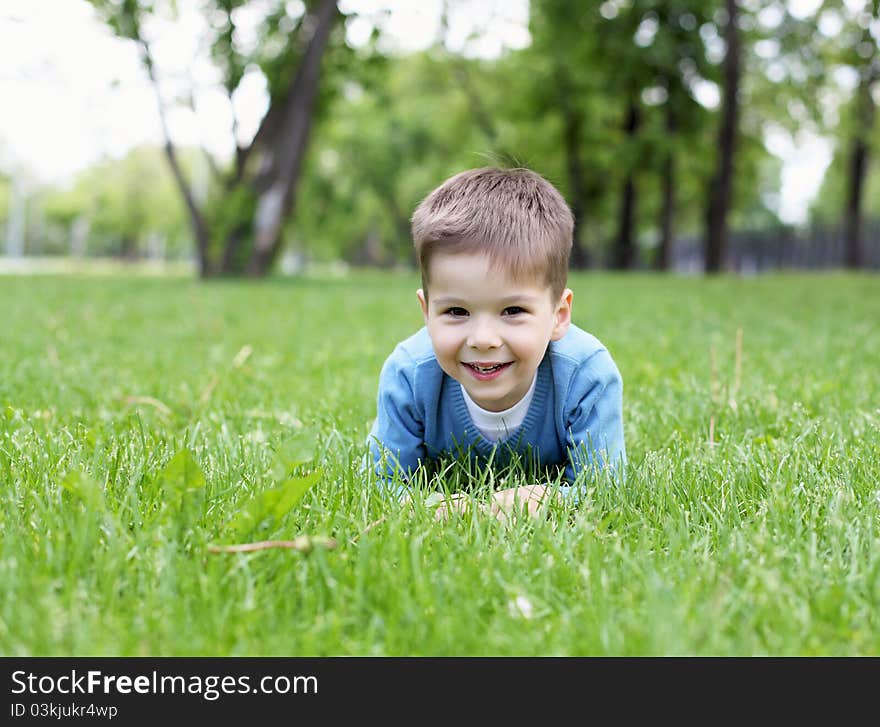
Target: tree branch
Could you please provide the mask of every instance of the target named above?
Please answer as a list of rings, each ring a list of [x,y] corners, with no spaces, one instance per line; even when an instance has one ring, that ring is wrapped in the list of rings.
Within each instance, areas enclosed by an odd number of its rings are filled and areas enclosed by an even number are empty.
[[[159,85],[149,44],[145,39],[139,36],[137,40],[141,48],[143,58],[157,101],[157,107],[164,140],[164,150],[172,171],[173,176],[186,205],[195,237],[199,256],[201,271],[203,275],[209,272],[207,254],[208,238],[207,229],[203,213],[199,208],[179,163],[176,149],[171,139],[167,121],[165,106],[159,89]]]

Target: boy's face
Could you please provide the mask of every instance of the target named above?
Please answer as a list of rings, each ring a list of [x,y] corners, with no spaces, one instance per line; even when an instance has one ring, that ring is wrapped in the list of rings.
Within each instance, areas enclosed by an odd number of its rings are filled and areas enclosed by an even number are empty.
[[[567,288],[558,300],[553,300],[547,285],[513,279],[502,271],[490,271],[490,260],[483,254],[436,255],[431,261],[428,278],[430,282],[429,300],[420,288],[417,293],[436,357],[443,371],[461,383],[473,401],[486,410],[502,411],[516,404],[527,392],[550,341],[562,338],[570,325],[572,292]]]

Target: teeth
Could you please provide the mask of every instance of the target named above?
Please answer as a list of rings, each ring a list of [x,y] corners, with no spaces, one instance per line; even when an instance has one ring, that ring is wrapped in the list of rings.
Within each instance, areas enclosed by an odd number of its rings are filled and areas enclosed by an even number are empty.
[[[473,364],[471,364],[472,367],[479,371],[484,373],[488,373],[497,369],[501,367],[503,364],[498,364],[488,367],[483,367]]]

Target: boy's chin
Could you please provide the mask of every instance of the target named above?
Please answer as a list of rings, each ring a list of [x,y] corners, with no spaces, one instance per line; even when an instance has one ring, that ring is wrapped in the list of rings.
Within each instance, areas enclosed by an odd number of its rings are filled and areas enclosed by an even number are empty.
[[[515,404],[508,404],[507,401],[510,397],[510,392],[505,390],[497,393],[498,395],[490,399],[486,399],[486,391],[484,387],[482,390],[475,390],[461,382],[463,387],[472,401],[484,410],[494,412],[503,411],[509,408]]]

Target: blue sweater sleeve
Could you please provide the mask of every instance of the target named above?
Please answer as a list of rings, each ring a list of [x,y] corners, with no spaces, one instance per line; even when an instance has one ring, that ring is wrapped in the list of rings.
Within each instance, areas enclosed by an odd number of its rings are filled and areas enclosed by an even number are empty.
[[[591,467],[598,469],[608,466],[614,469],[622,468],[626,460],[622,415],[622,377],[609,353],[603,348],[581,364],[573,374],[566,403],[566,446],[569,454],[565,474],[566,480],[572,484],[580,472]],[[571,488],[564,488],[563,495],[572,496]]]
[[[424,426],[415,395],[415,364],[407,353],[398,347],[386,361],[380,374],[377,401],[377,417],[370,432],[368,443],[375,471],[380,480],[387,482],[397,472],[406,480],[426,458],[424,439]]]

